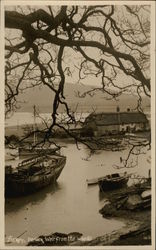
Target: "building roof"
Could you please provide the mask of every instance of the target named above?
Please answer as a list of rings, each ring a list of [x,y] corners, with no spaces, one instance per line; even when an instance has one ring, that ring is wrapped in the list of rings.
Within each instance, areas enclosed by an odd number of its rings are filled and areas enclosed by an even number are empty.
[[[93,121],[99,126],[106,125],[117,125],[121,124],[138,123],[144,123],[148,122],[147,118],[146,118],[145,114],[138,112],[117,112],[113,113],[103,113],[91,114],[86,118],[85,122],[87,123]]]

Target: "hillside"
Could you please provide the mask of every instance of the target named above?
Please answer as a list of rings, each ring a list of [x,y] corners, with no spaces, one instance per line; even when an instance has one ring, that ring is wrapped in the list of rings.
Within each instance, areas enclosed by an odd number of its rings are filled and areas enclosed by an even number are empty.
[[[123,94],[117,99],[119,100],[108,100],[104,94],[105,93],[100,92],[96,92],[94,96],[88,96],[88,95],[84,98],[82,98],[78,97],[78,92],[82,94],[83,93],[92,89],[92,86],[86,86],[79,84],[75,84],[67,83],[65,86],[65,90],[64,94],[69,105],[72,108],[73,112],[77,106],[77,112],[92,112],[94,108],[97,111],[115,111],[117,106],[120,106],[121,111],[125,111],[128,107],[132,109],[136,107],[137,103],[137,96],[125,94]],[[51,112],[52,110],[52,103],[54,96],[54,94],[45,86],[41,88],[37,87],[30,89],[26,90],[25,93],[20,94],[19,101],[21,102],[19,111],[22,112],[32,112],[32,106],[35,105],[39,108],[40,112]],[[150,106],[150,102],[149,98],[145,97],[143,99],[143,108],[149,107]],[[63,112],[63,108],[60,108],[59,112]]]

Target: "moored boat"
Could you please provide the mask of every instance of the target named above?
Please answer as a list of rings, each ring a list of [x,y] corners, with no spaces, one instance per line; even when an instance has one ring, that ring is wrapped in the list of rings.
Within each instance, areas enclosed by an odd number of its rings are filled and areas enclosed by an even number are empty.
[[[40,146],[36,147],[30,147],[22,146],[24,147],[19,147],[19,156],[29,156],[45,154],[53,154],[57,152],[58,150],[59,152],[59,148],[55,147],[51,148],[53,147],[47,147],[43,146],[45,147]]]
[[[98,183],[100,190],[100,191],[104,191],[109,190],[120,188],[126,185],[129,179],[129,174],[128,176],[126,171],[125,173],[119,174],[120,173],[116,173],[109,175],[107,175],[99,180]]]
[[[27,159],[18,164],[17,168],[13,169],[11,165],[5,167],[5,192],[6,196],[16,196],[29,194],[39,190],[40,189],[56,181],[60,175],[65,165],[66,161],[66,157],[58,154],[55,154],[51,155],[44,155]]]
[[[88,186],[89,185],[93,185],[98,184],[99,178],[95,178],[91,179],[87,179],[86,181]]]
[[[98,182],[104,178],[106,177],[98,177],[96,178],[90,179],[86,179],[87,185],[94,185],[98,184]]]
[[[37,156],[45,154],[50,154],[59,153],[60,148],[59,147],[58,145],[57,148],[54,144],[48,143],[44,143],[44,145],[42,145],[38,139],[38,134],[36,130],[37,130],[36,118],[37,110],[36,112],[36,107],[34,104],[33,109],[33,115],[34,119],[33,126],[33,138],[30,138],[31,142],[26,144],[26,143],[18,147],[19,155],[19,157]]]

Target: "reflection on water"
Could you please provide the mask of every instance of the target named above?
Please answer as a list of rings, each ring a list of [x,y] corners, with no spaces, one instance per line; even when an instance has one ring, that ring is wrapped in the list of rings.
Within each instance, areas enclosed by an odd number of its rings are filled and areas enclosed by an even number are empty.
[[[49,194],[53,195],[53,194],[61,189],[61,187],[58,183],[54,183],[37,192],[30,195],[25,196],[21,197],[10,198],[6,198],[5,205],[5,213],[8,214],[6,213],[16,212],[21,209],[25,206],[25,207],[32,206],[34,204],[39,204],[44,201]],[[20,203],[19,201],[20,199]]]
[[[86,179],[97,177],[112,173],[115,171],[112,165],[119,162],[120,155],[124,156],[125,152],[120,152],[100,151],[92,156],[91,158],[87,158],[89,151],[81,144],[81,150],[78,150],[75,144],[69,143],[63,143],[67,146],[63,149],[64,153],[67,157],[67,162],[58,180],[57,185],[51,185],[40,191],[28,196],[16,198],[6,199],[6,204],[5,209],[6,213],[5,220],[5,233],[7,237],[10,236],[17,237],[23,233],[22,238],[26,240],[30,237],[37,237],[43,234],[48,234],[56,232],[69,233],[75,231],[82,233],[86,236],[96,237],[120,228],[125,225],[124,223],[115,219],[111,220],[103,218],[98,212],[106,201],[107,197],[100,197],[98,184],[89,187],[87,186]],[[143,154],[138,160],[138,165],[135,169],[128,169],[127,172],[136,172],[147,177],[150,164],[146,161],[147,155]]]

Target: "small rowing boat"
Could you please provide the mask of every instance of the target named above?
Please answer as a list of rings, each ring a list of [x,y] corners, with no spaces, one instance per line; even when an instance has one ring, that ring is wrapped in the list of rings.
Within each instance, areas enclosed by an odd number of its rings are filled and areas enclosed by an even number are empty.
[[[109,175],[107,175],[99,180],[98,183],[100,190],[101,191],[110,190],[120,188],[126,185],[129,179],[129,174],[128,176],[126,171],[125,173],[116,173]]]

